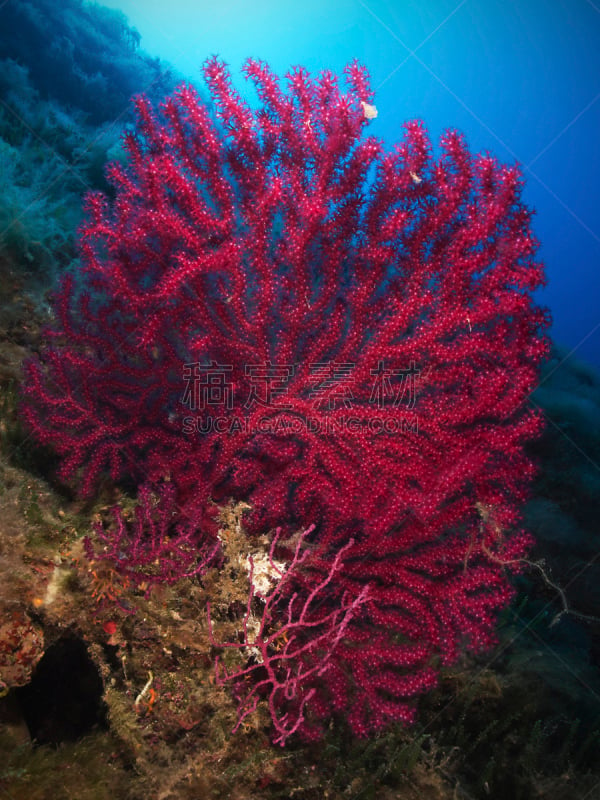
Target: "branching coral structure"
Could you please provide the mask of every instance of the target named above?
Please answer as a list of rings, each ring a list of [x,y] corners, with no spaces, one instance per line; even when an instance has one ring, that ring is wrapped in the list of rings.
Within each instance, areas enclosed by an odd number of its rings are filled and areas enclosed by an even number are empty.
[[[276,680],[304,676],[302,690],[269,694],[280,737],[287,735],[286,719],[305,736],[320,735],[319,721],[342,713],[359,736],[414,714],[414,698],[435,684],[441,666],[454,662],[462,648],[480,649],[493,643],[496,614],[511,598],[510,574],[520,568],[530,543],[518,513],[535,470],[523,447],[540,433],[540,418],[526,403],[547,350],[548,317],[531,296],[544,280],[518,167],[501,165],[490,155],[472,155],[459,133],[444,133],[437,157],[421,121],[406,123],[402,140],[389,152],[366,129],[377,117],[366,69],[353,62],[345,69],[346,87],[329,71],[313,77],[302,67],[290,71],[286,88],[262,61],[248,60],[243,70],[257,90],[258,104],[240,97],[224,64],[213,57],[203,67],[212,102],[206,105],[192,86],[182,85],[155,110],[143,96],[136,99],[137,127],[126,134],[127,164],[108,167],[115,197],[91,194],[79,239],[82,268],[64,278],[55,300],[56,321],[46,351],[26,365],[24,417],[39,440],[52,445],[62,458],[61,475],[89,494],[103,474],[151,486],[168,479],[175,501],[194,522],[193,533],[203,553],[216,541],[214,511],[231,498],[249,502],[249,537],[282,527],[289,532],[315,525],[308,538],[315,546],[267,606],[271,626],[279,613],[294,637],[276,656],[286,667]],[[261,671],[250,667],[237,673],[246,684]],[[321,587],[319,608],[309,600],[315,585]],[[296,702],[296,716],[284,717],[287,702]],[[293,652],[299,654],[297,673],[288,663]],[[311,629],[322,638],[311,650]]]

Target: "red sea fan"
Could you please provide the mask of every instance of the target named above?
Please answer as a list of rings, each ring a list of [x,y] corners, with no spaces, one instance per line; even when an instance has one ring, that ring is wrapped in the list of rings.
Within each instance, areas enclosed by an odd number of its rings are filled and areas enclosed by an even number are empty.
[[[169,484],[164,484],[154,495],[146,485],[139,488],[138,503],[128,519],[118,505],[112,509],[112,524],[106,527],[99,521],[94,524],[95,543],[88,536],[84,541],[85,553],[90,562],[106,562],[135,587],[146,583],[148,590],[157,585],[170,585],[183,578],[200,577],[208,570],[217,555],[218,543],[210,544],[193,519],[187,519],[174,504],[174,490]]]
[[[250,532],[315,522],[320,554],[311,567],[327,576],[337,552],[353,538],[338,576],[328,586],[331,604],[359,596],[368,584],[370,597],[350,624],[311,703],[314,718],[342,709],[359,734],[412,713],[412,697],[435,682],[435,658],[452,663],[460,646],[483,647],[492,642],[495,614],[511,596],[507,574],[521,564],[529,539],[519,528],[519,509],[534,471],[523,446],[540,432],[540,419],[526,404],[546,349],[547,314],[536,306],[530,293],[544,283],[517,167],[501,165],[490,155],[471,156],[461,135],[447,131],[436,158],[422,123],[406,123],[402,141],[388,154],[377,139],[362,134],[375,114],[366,71],[354,62],[346,68],[346,92],[329,71],[314,79],[301,67],[287,75],[287,92],[263,63],[249,60],[244,68],[261,101],[255,110],[235,92],[225,66],[213,57],[203,67],[213,106],[204,104],[192,87],[183,85],[155,111],[143,96],[136,99],[137,127],[124,136],[128,163],[108,168],[115,198],[90,194],[80,238],[81,270],[65,279],[57,295],[53,345],[26,366],[24,416],[38,438],[62,455],[62,478],[80,477],[82,491],[90,493],[102,472],[139,482],[170,480],[179,503],[196,508],[198,523],[208,525],[213,504],[234,497],[251,503]]]

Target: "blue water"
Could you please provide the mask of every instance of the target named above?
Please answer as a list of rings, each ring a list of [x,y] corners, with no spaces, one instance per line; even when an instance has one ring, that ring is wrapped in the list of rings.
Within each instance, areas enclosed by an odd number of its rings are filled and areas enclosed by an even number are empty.
[[[281,76],[291,65],[302,64],[312,71],[328,68],[339,73],[350,59],[357,57],[371,73],[379,115],[369,131],[391,144],[399,138],[402,121],[417,117],[423,119],[435,140],[447,126],[461,129],[473,150],[493,152],[501,161],[521,163],[526,178],[525,201],[537,211],[534,229],[542,244],[540,253],[547,266],[548,288],[540,293],[540,302],[550,307],[554,319],[553,338],[564,347],[600,368],[600,4],[585,0],[429,0],[425,2],[398,0],[305,0],[293,3],[280,0],[201,2],[194,0],[111,0],[104,4],[122,10],[141,35],[141,48],[170,62],[188,79],[200,82],[199,65],[212,53],[228,61],[242,90],[241,64],[248,55],[263,59]]]

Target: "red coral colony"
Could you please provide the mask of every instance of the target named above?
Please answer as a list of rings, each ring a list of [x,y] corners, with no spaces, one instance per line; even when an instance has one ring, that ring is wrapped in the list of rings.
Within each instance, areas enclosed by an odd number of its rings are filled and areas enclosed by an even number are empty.
[[[102,475],[135,481],[143,494],[137,527],[119,517],[113,556],[127,570],[164,556],[164,576],[201,575],[218,540],[214,511],[232,500],[250,505],[245,528],[250,544],[271,531],[263,562],[249,557],[251,589],[242,633],[248,665],[234,672],[218,669],[217,680],[231,684],[241,720],[266,696],[279,743],[295,732],[314,739],[332,714],[343,716],[357,735],[365,735],[394,720],[413,720],[415,697],[435,685],[441,667],[455,662],[462,649],[480,650],[493,644],[497,612],[511,600],[510,575],[522,569],[531,538],[520,527],[520,508],[534,471],[523,445],[540,434],[541,420],[526,404],[547,349],[547,315],[530,296],[544,281],[518,167],[501,165],[491,155],[471,155],[459,133],[444,133],[438,158],[420,121],[405,123],[403,138],[390,153],[364,130],[376,114],[366,69],[353,62],[345,69],[346,91],[330,71],[313,78],[301,67],[289,72],[286,91],[264,63],[248,59],[244,68],[261,101],[253,108],[237,94],[225,65],[213,57],[203,66],[212,101],[205,104],[191,86],[182,85],[155,110],[144,97],[136,98],[137,128],[125,134],[126,163],[107,168],[114,195],[90,194],[80,237],[81,268],[63,279],[55,300],[55,322],[46,351],[26,365],[24,416],[39,441],[50,444],[62,458],[61,478],[78,480],[82,494],[90,495]],[[147,528],[150,490],[176,505],[177,513],[161,517],[161,533],[172,517],[176,528],[167,548]]]

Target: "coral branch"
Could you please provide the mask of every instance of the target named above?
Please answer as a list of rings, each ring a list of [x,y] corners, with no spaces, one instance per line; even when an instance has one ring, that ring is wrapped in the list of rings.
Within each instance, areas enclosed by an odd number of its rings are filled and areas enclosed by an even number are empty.
[[[242,653],[248,665],[230,671],[216,658],[215,667],[217,684],[232,684],[238,701],[238,719],[234,730],[238,729],[248,715],[254,712],[260,699],[266,697],[276,733],[274,742],[283,745],[297,730],[310,731],[305,715],[307,706],[317,690],[312,679],[322,677],[330,667],[334,654],[350,623],[369,596],[369,586],[364,586],[355,598],[346,593],[335,606],[331,607],[332,596],[327,587],[339,576],[344,556],[353,544],[352,540],[340,549],[330,564],[328,573],[303,597],[296,590],[289,596],[290,587],[301,579],[302,567],[310,553],[309,549],[300,552],[310,528],[299,537],[291,560],[275,585],[266,596],[257,595],[254,580],[254,561],[250,558],[249,581],[250,585],[245,613],[241,623],[241,641],[221,642],[214,636],[210,602],[207,607],[210,639],[216,648],[232,648]],[[279,528],[273,538],[269,559],[282,534]]]
[[[171,584],[185,577],[198,577],[205,573],[212,563],[219,550],[219,542],[211,543],[190,518],[186,519],[176,507],[173,487],[165,483],[156,495],[147,485],[141,487],[133,521],[127,520],[118,506],[113,509],[114,525],[107,531],[100,521],[94,525],[95,543],[88,536],[84,542],[87,557],[93,562],[107,561],[126,579],[135,585],[148,584],[149,588],[157,584]]]

